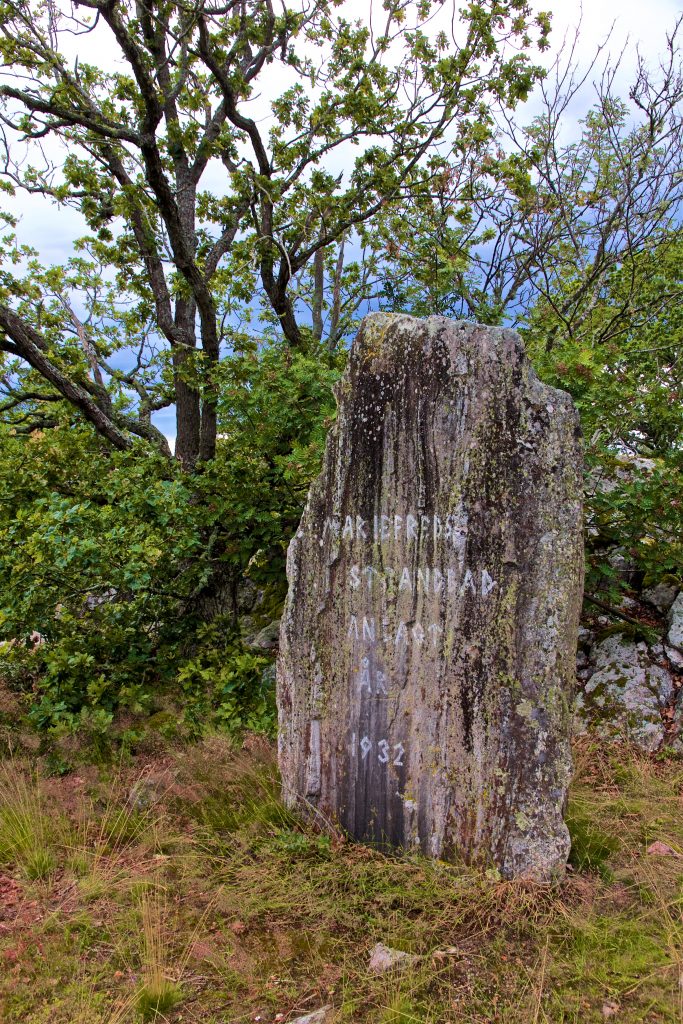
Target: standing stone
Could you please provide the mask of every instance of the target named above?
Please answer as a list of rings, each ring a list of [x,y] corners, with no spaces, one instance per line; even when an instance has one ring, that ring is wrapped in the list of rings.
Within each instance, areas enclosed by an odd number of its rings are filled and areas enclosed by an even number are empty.
[[[282,623],[278,669],[279,757],[285,802],[322,820],[336,821],[355,838],[388,847],[419,848],[429,856],[495,864],[505,876],[547,879],[564,870],[570,841],[562,816],[571,770],[569,735],[583,568],[581,458],[577,415],[569,396],[539,383],[515,332],[433,317],[426,320],[375,313],[364,320],[338,391],[338,417],[328,439],[323,469],[311,487],[305,512],[288,552],[289,591]]]

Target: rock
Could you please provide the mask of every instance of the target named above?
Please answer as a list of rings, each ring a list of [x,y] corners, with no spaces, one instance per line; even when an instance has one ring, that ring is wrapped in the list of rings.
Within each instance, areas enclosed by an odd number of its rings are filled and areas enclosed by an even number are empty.
[[[668,656],[673,664],[683,668],[683,592],[681,592],[674,601],[668,613],[667,621],[669,626],[667,634],[665,648]]]
[[[251,579],[243,576],[238,583],[236,593],[236,601],[239,614],[252,612],[263,600],[263,592]]]
[[[672,585],[665,583],[660,583],[655,586],[642,591],[642,599],[653,606],[662,614],[666,614],[670,609],[676,598],[678,588]]]
[[[678,859],[683,859],[683,855],[677,852],[667,844],[661,841],[654,841],[647,849],[647,854],[653,856],[663,856],[672,857]]]
[[[291,1024],[325,1024],[332,1012],[333,1008],[330,1004],[320,1008],[320,1009],[296,1018],[289,1023]]]
[[[268,650],[273,650],[278,647],[280,631],[280,619],[271,622],[256,634],[249,637],[245,640],[245,645],[253,649]]]
[[[666,654],[672,665],[679,669],[683,669],[683,654],[678,647],[674,648],[667,644],[664,648]]]
[[[265,667],[261,675],[261,685],[264,690],[270,690],[275,685],[276,679],[276,667],[274,661]]]
[[[640,479],[647,479],[657,467],[657,461],[648,458],[624,453],[616,458],[614,464],[609,472],[602,468],[593,470],[590,475],[588,483],[592,490],[607,494],[611,493],[623,484],[630,484]]]
[[[110,587],[98,594],[94,593],[87,594],[83,603],[85,609],[92,611],[101,605],[114,602],[118,599],[119,593],[116,588]]]
[[[285,803],[319,819],[338,822],[352,837],[384,847],[419,848],[429,856],[492,864],[505,876],[547,879],[564,869],[570,841],[562,816],[571,769],[569,738],[583,567],[582,470],[577,415],[568,396],[539,383],[514,332],[435,317],[422,321],[409,317],[378,314],[365,318],[338,390],[338,418],[329,436],[322,472],[312,485],[303,518],[288,551],[289,592],[284,613],[278,666],[279,756]]]
[[[405,967],[417,959],[415,956],[404,951],[393,949],[381,943],[377,943],[372,949],[369,964],[369,969],[371,973],[378,974],[382,974],[400,967]]]
[[[161,801],[173,783],[173,778],[166,772],[154,772],[137,779],[129,791],[128,801],[132,808],[143,811],[147,810]]]
[[[614,548],[608,553],[607,560],[610,565],[618,577],[627,585],[633,585],[641,575],[632,557],[622,548]]]
[[[663,712],[674,696],[674,682],[670,672],[652,660],[647,645],[636,641],[621,633],[613,633],[596,643],[591,650],[591,661],[595,669],[584,687],[577,713],[580,721],[604,738],[629,740],[647,752],[656,751],[666,739]]]

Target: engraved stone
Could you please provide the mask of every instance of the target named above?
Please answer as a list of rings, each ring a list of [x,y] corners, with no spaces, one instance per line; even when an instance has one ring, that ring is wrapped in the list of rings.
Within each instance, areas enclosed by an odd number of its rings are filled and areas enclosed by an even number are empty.
[[[322,471],[312,485],[303,517],[288,552],[289,591],[282,622],[278,668],[279,756],[285,802],[323,821],[335,821],[357,839],[388,847],[420,848],[426,855],[497,866],[504,876],[549,879],[564,869],[570,842],[562,817],[571,770],[569,738],[578,624],[583,581],[582,474],[578,418],[569,396],[539,382],[514,331],[433,317],[424,321],[401,315],[373,314],[363,322],[338,391],[338,419],[329,436]]]

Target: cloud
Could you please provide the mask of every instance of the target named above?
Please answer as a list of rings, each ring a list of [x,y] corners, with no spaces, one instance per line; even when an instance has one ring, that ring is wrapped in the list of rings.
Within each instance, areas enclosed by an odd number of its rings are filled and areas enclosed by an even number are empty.
[[[648,0],[646,9],[641,0],[620,0],[618,7],[613,0],[588,0],[584,8],[577,0],[532,0],[536,12],[548,10],[552,13],[551,49],[547,54],[531,53],[532,59],[550,66],[565,38],[572,39],[576,29],[581,26],[575,57],[584,65],[590,61],[599,46],[605,45],[602,58],[591,77],[596,79],[605,62],[614,64],[625,49],[614,84],[624,96],[635,75],[638,51],[651,67],[656,68],[658,55],[664,51],[667,31],[671,31],[680,12],[679,0]],[[46,265],[65,262],[73,252],[74,241],[88,231],[85,221],[76,211],[59,206],[53,201],[34,194],[28,195],[18,192],[12,203],[12,212],[20,218],[18,233],[20,242],[32,245]],[[117,62],[107,29],[99,28],[93,33],[82,38],[66,37],[72,61],[82,51],[83,59],[112,70],[123,65]],[[570,139],[578,134],[580,120],[590,104],[592,85],[590,79],[570,109],[564,135]],[[252,108],[258,118],[267,115],[269,98],[278,93],[287,83],[269,71]],[[348,0],[340,9],[348,19],[366,18],[368,4],[359,0]],[[154,421],[172,442],[174,427],[172,408],[155,414]],[[522,120],[530,120],[538,109],[538,101],[532,98],[521,110]],[[460,0],[453,0],[453,8],[447,2],[438,18],[447,17],[450,26],[452,11],[461,6]],[[53,143],[48,153],[57,166],[66,151]],[[208,183],[220,191],[223,169],[218,175],[211,173]],[[347,155],[348,168],[358,151],[350,149]],[[340,155],[335,155],[335,170],[339,169]]]

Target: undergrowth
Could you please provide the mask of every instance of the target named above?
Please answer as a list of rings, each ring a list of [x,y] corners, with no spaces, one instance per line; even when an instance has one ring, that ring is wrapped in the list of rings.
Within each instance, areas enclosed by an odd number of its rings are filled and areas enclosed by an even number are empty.
[[[333,1024],[490,1024],[589,1024],[610,1018],[620,1023],[683,1021],[683,859],[646,853],[655,839],[683,853],[683,765],[676,761],[658,761],[617,746],[607,749],[582,741],[576,748],[576,774],[567,815],[574,843],[568,878],[555,888],[504,881],[469,868],[410,856],[389,856],[306,827],[280,805],[272,748],[265,740],[252,740],[246,749],[216,734],[191,748],[167,749],[143,767],[91,768],[60,779],[46,779],[28,762],[6,761],[0,779],[0,1019],[28,1024],[117,1024],[135,1021],[274,1024],[330,1004]],[[374,977],[368,970],[369,952],[378,941],[413,955],[405,969]]]

